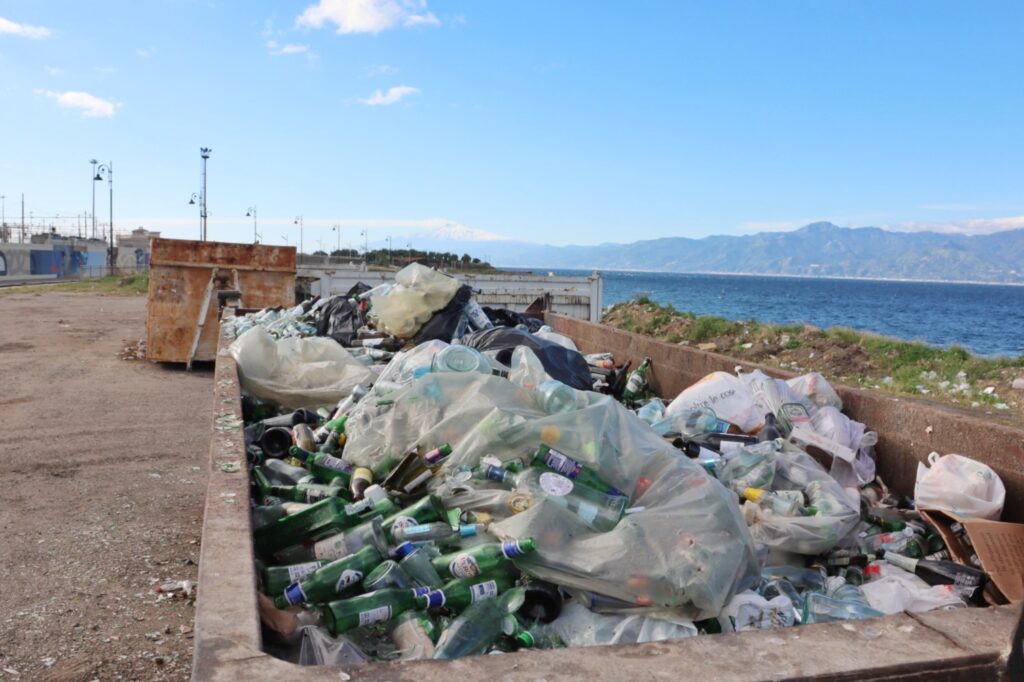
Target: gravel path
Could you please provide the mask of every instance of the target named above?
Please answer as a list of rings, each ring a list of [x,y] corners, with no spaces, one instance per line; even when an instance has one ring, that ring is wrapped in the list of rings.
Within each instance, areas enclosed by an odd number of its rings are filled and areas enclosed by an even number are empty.
[[[189,598],[166,598],[153,589],[163,581],[196,580],[209,442],[213,368],[191,372],[118,358],[122,347],[145,337],[145,298],[56,293],[8,294],[0,298],[0,501],[0,680],[188,679],[191,667],[193,606]]]

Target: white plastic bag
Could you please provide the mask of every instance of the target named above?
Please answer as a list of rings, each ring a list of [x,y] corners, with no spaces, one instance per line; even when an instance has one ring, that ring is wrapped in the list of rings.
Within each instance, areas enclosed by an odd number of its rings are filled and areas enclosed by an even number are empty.
[[[563,347],[574,351],[578,350],[574,342],[568,337],[556,332],[548,325],[543,325],[534,335],[545,340],[555,343]]]
[[[232,343],[229,350],[237,363],[241,385],[245,390],[259,398],[274,400],[287,409],[323,405],[332,405],[349,395],[355,386],[372,382],[375,375],[332,338],[285,338],[275,341],[264,328],[258,326],[249,329]]]
[[[935,451],[928,456],[929,468],[919,463],[915,488],[915,501],[918,508],[933,509],[950,512],[960,517],[999,520],[1005,500],[1005,487],[998,475],[987,465],[964,456],[953,454],[941,456]]]
[[[730,625],[735,632],[760,629],[770,629],[793,626],[795,620],[794,605],[786,595],[779,595],[770,600],[752,591],[745,591],[735,595],[723,610],[719,620],[723,626]]]
[[[840,458],[833,458],[830,473],[842,486],[857,487],[867,484],[875,479],[876,465],[873,455],[873,448],[877,441],[877,433],[865,430],[865,425],[855,421],[843,414],[834,406],[828,405],[817,409],[811,419],[811,424],[815,431],[824,437],[835,441],[855,451],[857,456],[852,464]]]
[[[725,372],[713,372],[680,393],[671,403],[665,413],[666,417],[688,409],[703,407],[711,408],[719,418],[735,425],[745,432],[756,431],[763,422],[763,416],[747,387],[741,379]]]
[[[842,410],[842,400],[824,377],[820,373],[812,372],[791,379],[786,382],[794,393],[804,396],[817,407],[831,406]]]
[[[931,586],[917,576],[885,562],[877,562],[871,565],[877,567],[882,577],[862,584],[861,589],[871,607],[888,615],[904,611],[915,612],[922,612],[940,608],[944,609],[966,607],[966,603],[955,591],[953,585],[939,585]]]
[[[563,608],[560,616],[545,628],[556,635],[570,647],[621,644],[631,644],[697,636],[697,629],[690,619],[667,612],[658,612],[666,618],[637,615],[605,615],[594,613],[576,601],[570,601]]]

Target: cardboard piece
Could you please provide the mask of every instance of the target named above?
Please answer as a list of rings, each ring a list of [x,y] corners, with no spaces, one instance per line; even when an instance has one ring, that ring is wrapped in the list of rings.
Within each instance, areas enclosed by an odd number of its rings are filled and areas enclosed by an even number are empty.
[[[986,597],[998,604],[1009,602],[1014,603],[1024,601],[1024,524],[1002,522],[977,519],[962,519],[953,514],[937,510],[922,510],[921,515],[936,528],[946,543],[952,558],[960,563],[970,565],[968,561],[972,553],[977,555],[982,567],[988,574],[996,590],[986,590]],[[964,545],[950,527],[955,522],[961,523],[973,549]]]

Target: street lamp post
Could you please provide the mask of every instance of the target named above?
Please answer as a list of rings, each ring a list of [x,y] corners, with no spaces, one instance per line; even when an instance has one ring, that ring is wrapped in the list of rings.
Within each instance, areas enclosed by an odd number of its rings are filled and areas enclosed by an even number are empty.
[[[94,181],[102,181],[105,175],[108,182],[109,192],[109,235],[108,260],[109,274],[113,274],[115,262],[114,241],[113,204],[113,197],[112,180],[113,174],[111,161],[106,164],[100,164],[94,177]]]
[[[96,227],[95,204],[95,181],[97,174],[97,166],[98,162],[95,158],[89,161],[93,167],[92,176],[93,181],[92,184],[92,238],[96,239]]]
[[[207,241],[207,221],[208,213],[207,208],[208,204],[207,199],[207,161],[212,151],[212,148],[201,147],[202,171],[201,209],[202,229],[202,241]]]
[[[200,241],[204,240],[204,230],[203,219],[202,200],[200,194],[195,192],[190,195],[189,205],[196,205],[199,201],[200,211],[199,219]]]
[[[368,264],[368,228],[364,228],[361,232],[361,234],[364,238],[364,254],[363,256],[364,260],[364,264]]]
[[[299,215],[301,216],[297,216],[293,223],[299,225],[300,229],[300,236],[299,257],[303,254],[304,249],[303,230],[303,216]]]
[[[6,234],[5,211],[5,195],[0,195],[0,243],[6,242]]]
[[[393,265],[392,248],[392,237],[388,235],[387,239],[388,245],[388,263],[389,267]]]
[[[339,224],[335,224],[332,228],[332,232],[333,231],[337,233],[337,251],[341,252],[340,251],[341,227]]]
[[[252,206],[247,209],[246,217],[252,217],[254,226],[254,244],[258,244],[260,237],[258,233],[257,222],[257,210],[256,206]]]

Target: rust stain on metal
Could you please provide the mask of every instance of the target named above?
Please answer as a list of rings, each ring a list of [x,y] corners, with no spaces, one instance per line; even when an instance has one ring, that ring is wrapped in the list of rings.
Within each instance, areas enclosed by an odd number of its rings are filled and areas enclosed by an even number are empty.
[[[218,291],[238,288],[244,306],[256,308],[290,305],[294,302],[296,248],[288,247],[165,239],[159,238],[151,241],[151,271],[147,309],[147,357],[154,361],[187,362],[212,272],[214,279],[213,290],[194,359],[202,361],[214,360],[217,346]]]

